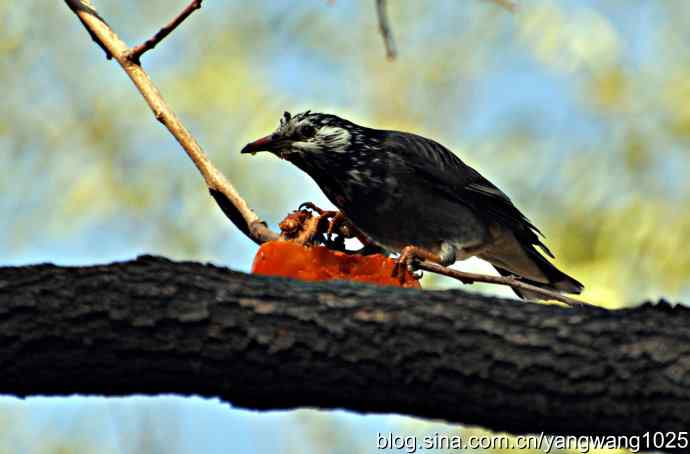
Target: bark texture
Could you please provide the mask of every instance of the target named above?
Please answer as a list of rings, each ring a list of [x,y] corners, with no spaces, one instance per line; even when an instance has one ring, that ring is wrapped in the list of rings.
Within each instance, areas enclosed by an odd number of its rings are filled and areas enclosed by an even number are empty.
[[[690,427],[690,310],[663,302],[617,311],[589,308],[576,309],[491,298],[459,291],[424,291],[375,287],[345,283],[310,283],[248,275],[213,266],[146,256],[129,262],[87,267],[59,267],[51,265],[0,268],[0,392],[19,396],[85,394],[114,395],[177,393],[220,397],[235,405],[259,410],[301,407],[344,408],[364,412],[389,412],[440,419],[514,433],[537,432],[568,434],[638,434],[648,431],[685,431]]]

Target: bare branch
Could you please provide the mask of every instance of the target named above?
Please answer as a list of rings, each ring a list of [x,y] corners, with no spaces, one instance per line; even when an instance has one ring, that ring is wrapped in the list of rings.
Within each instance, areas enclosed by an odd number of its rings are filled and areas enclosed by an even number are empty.
[[[489,0],[504,8],[509,11],[514,13],[517,9],[517,5],[513,2],[509,0]]]
[[[106,50],[107,54],[115,58],[133,82],[153,112],[157,120],[164,125],[180,144],[199,170],[213,196],[233,223],[254,241],[259,244],[269,240],[277,239],[278,235],[267,227],[265,223],[258,217],[223,174],[212,164],[197,142],[170,108],[148,75],[137,62],[132,59],[128,46],[116,35],[105,21],[100,17],[92,6],[90,0],[65,0],[66,3],[78,17],[87,30],[97,43]]]
[[[390,60],[394,60],[397,54],[395,42],[390,26],[386,8],[386,0],[376,0],[376,6],[379,25],[380,32],[382,36],[386,50],[387,58]]]
[[[375,0],[380,33],[383,39],[387,57],[390,60],[394,60],[397,55],[397,50],[387,14],[387,5],[386,0]],[[517,5],[512,0],[486,0],[492,2],[509,11],[514,13],[517,9]]]
[[[443,266],[429,261],[423,261],[417,265],[417,268],[454,278],[461,281],[466,284],[470,284],[476,282],[480,282],[508,286],[514,289],[523,290],[538,294],[548,299],[559,301],[572,306],[585,306],[596,307],[596,306],[581,300],[565,296],[559,293],[545,289],[520,281],[515,278],[480,274],[464,272],[449,268]]]
[[[82,19],[78,12],[80,11],[84,11],[97,17],[103,22],[107,24],[105,20],[101,18],[98,14],[92,7],[89,0],[80,2],[78,1],[68,1],[66,2],[68,6],[78,17],[80,21],[84,25],[93,41],[105,52],[106,58],[109,60],[113,58],[109,51],[106,47],[87,25]]]
[[[192,0],[190,4],[176,17],[168,24],[160,29],[154,36],[143,43],[131,49],[127,55],[130,60],[138,64],[140,63],[140,57],[147,51],[152,49],[186,19],[190,15],[196,10],[201,8],[203,0]]]

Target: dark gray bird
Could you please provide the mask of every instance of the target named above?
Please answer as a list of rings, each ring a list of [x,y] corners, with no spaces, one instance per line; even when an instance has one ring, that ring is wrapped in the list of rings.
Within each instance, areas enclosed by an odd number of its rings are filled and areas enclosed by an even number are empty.
[[[581,283],[557,269],[536,248],[553,258],[552,254],[540,239],[541,232],[518,210],[507,195],[450,151],[435,141],[410,133],[367,128],[333,115],[307,112],[292,116],[286,111],[276,132],[243,147],[242,153],[268,151],[294,164],[312,177],[329,199],[358,230],[374,243],[390,251],[401,253],[400,263],[412,264],[415,259],[426,259],[445,265],[474,256],[489,261],[501,275],[512,275],[525,282],[559,292],[580,293],[583,288]],[[520,297],[540,299],[537,295],[516,292]]]

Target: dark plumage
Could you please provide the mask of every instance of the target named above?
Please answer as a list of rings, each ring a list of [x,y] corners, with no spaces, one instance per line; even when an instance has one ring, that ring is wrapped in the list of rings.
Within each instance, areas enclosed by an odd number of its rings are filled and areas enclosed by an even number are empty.
[[[300,168],[313,178],[326,195],[356,227],[375,243],[389,250],[399,252],[407,246],[414,246],[415,255],[447,265],[474,255],[489,262],[503,275],[513,275],[526,282],[545,288],[568,293],[581,293],[582,284],[558,270],[537,250],[554,257],[539,237],[540,231],[521,213],[504,193],[446,148],[435,141],[410,133],[365,128],[333,115],[307,112],[292,116],[286,112],[279,127],[274,133],[244,147],[243,152],[270,151]],[[518,294],[531,299],[531,294]]]

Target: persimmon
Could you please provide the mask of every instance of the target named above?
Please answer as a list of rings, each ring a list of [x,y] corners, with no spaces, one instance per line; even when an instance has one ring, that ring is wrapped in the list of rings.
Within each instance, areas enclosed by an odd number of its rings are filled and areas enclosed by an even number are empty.
[[[330,249],[324,246],[304,244],[288,240],[278,240],[265,243],[259,248],[252,266],[252,273],[264,275],[289,277],[308,281],[331,280],[349,280],[383,285],[416,288],[420,288],[419,282],[409,271],[405,271],[405,275],[401,283],[399,278],[392,276],[393,268],[395,261],[381,254],[364,255],[350,254]]]

